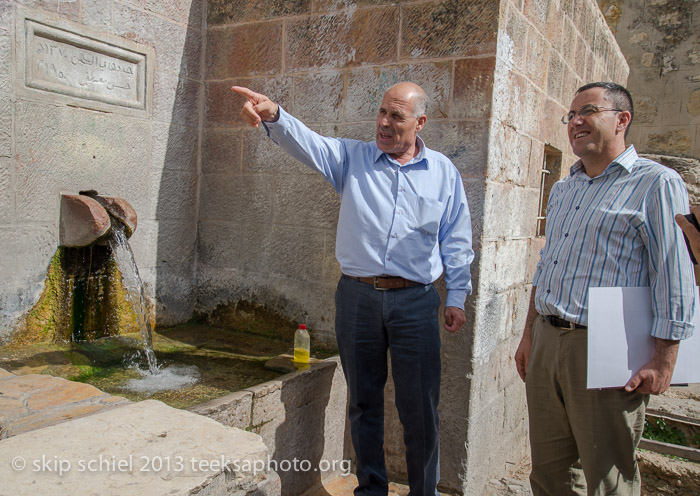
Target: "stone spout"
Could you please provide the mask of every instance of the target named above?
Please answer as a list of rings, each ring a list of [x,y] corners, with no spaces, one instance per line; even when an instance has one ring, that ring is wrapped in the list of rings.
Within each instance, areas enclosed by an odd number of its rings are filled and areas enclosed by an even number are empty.
[[[59,233],[59,245],[67,247],[79,247],[88,246],[99,241],[110,231],[111,225],[110,215],[126,226],[125,232],[128,238],[132,235],[137,225],[137,216],[132,206],[125,199],[113,197],[99,197],[95,191],[87,191],[77,195],[61,194]]]
[[[60,211],[59,246],[76,247],[88,246],[104,236],[110,230],[111,224],[107,211],[94,199],[83,195],[64,195],[61,198]]]
[[[102,196],[98,195],[96,191],[80,191],[80,195],[85,195],[94,199],[106,210],[109,215],[122,223],[126,228],[125,233],[128,239],[137,228],[137,215],[134,209],[125,199],[117,197]]]

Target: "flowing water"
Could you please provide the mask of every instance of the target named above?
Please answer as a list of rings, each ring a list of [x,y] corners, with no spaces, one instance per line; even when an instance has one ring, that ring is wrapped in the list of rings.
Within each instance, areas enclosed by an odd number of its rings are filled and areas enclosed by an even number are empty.
[[[200,374],[196,366],[174,365],[164,366],[158,363],[153,348],[152,332],[144,293],[143,284],[132,251],[121,223],[113,221],[112,234],[109,242],[121,273],[124,286],[127,292],[127,298],[134,308],[143,342],[143,348],[141,352],[134,356],[128,361],[127,365],[139,374],[138,378],[130,379],[124,387],[133,391],[143,393],[151,393],[163,390],[177,389],[196,383],[199,379]],[[140,367],[144,357],[147,368]]]

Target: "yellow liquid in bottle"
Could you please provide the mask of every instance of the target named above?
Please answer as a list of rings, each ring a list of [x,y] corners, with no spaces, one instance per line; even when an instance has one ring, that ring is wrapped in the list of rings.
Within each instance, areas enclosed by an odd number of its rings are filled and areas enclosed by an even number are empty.
[[[309,363],[310,355],[310,353],[308,349],[296,347],[294,349],[294,362],[305,363]]]

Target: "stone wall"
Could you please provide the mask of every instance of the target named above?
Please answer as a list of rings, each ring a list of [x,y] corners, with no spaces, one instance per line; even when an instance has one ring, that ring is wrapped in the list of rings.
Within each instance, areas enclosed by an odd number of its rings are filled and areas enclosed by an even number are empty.
[[[2,286],[0,290],[0,339],[7,336],[22,314],[31,308],[42,291],[47,268],[58,244],[59,194],[93,188],[102,194],[123,197],[135,207],[139,225],[131,241],[148,296],[156,303],[160,324],[185,320],[191,315],[194,268],[198,183],[200,108],[204,1],[196,0],[163,1],[159,0],[120,1],[116,0],[0,0],[0,239]],[[103,52],[142,55],[144,62],[140,70],[127,64],[122,66],[124,79],[112,78],[119,66]],[[41,43],[41,29],[69,36],[62,42]],[[141,84],[139,96],[132,85]]]
[[[484,200],[477,293],[473,300],[473,353],[460,355],[446,364],[454,377],[460,369],[471,383],[468,405],[463,414],[468,427],[463,486],[466,494],[476,494],[490,478],[507,472],[528,449],[524,386],[516,372],[513,356],[521,336],[530,296],[531,280],[544,239],[536,236],[537,217],[542,167],[546,145],[550,153],[561,152],[561,175],[567,174],[575,159],[570,150],[565,126],[558,120],[568,109],[576,89],[587,82],[610,80],[625,84],[628,67],[594,0],[527,1],[503,0],[501,4],[489,139],[488,159],[485,170]]]
[[[271,462],[269,468],[279,474],[283,495],[288,496],[298,496],[320,487],[323,481],[350,474],[351,461],[345,449],[346,433],[349,429],[346,412],[347,402],[347,388],[342,372],[339,359],[335,358],[314,362],[308,370],[292,372],[274,380],[192,407],[190,411],[211,418],[224,425],[241,429],[260,435],[268,450]],[[296,469],[290,469],[288,464],[297,460]]]
[[[205,312],[218,305],[243,300],[263,302],[310,326],[312,337],[333,345],[334,307],[333,296],[340,272],[334,254],[339,197],[323,178],[282,153],[265,135],[264,130],[247,128],[238,115],[243,99],[230,93],[231,85],[246,85],[280,102],[283,107],[323,134],[370,140],[374,139],[376,111],[386,88],[407,78],[423,86],[429,94],[428,123],[422,135],[429,145],[449,154],[469,184],[476,183],[485,163],[488,98],[483,97],[493,72],[485,55],[495,55],[496,7],[491,1],[470,2],[469,6],[457,1],[389,2],[268,2],[263,10],[256,1],[209,1],[207,36],[205,124],[198,248],[198,308]]]
[[[700,158],[700,3],[696,1],[676,0],[597,0],[630,66],[629,88],[635,102],[636,112],[628,140],[644,153]]]

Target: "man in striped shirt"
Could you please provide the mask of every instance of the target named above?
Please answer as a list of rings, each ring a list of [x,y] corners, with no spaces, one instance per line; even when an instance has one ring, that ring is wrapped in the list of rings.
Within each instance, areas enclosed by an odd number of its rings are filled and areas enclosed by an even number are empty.
[[[534,495],[593,494],[640,494],[641,483],[634,453],[644,428],[644,410],[649,394],[661,394],[669,387],[680,340],[693,334],[694,290],[693,268],[680,230],[674,223],[674,214],[688,212],[688,197],[683,181],[675,171],[638,156],[633,146],[625,147],[625,136],[633,115],[632,97],[624,87],[613,83],[592,83],[579,88],[567,114],[563,118],[573,151],[580,159],[571,168],[570,174],[552,187],[547,208],[546,243],[537,266],[525,329],[515,357],[519,375],[526,382],[532,461],[531,484]],[[640,369],[622,389],[592,390],[586,389],[587,351],[588,289],[592,287],[626,287],[651,287],[655,352],[652,360]]]

